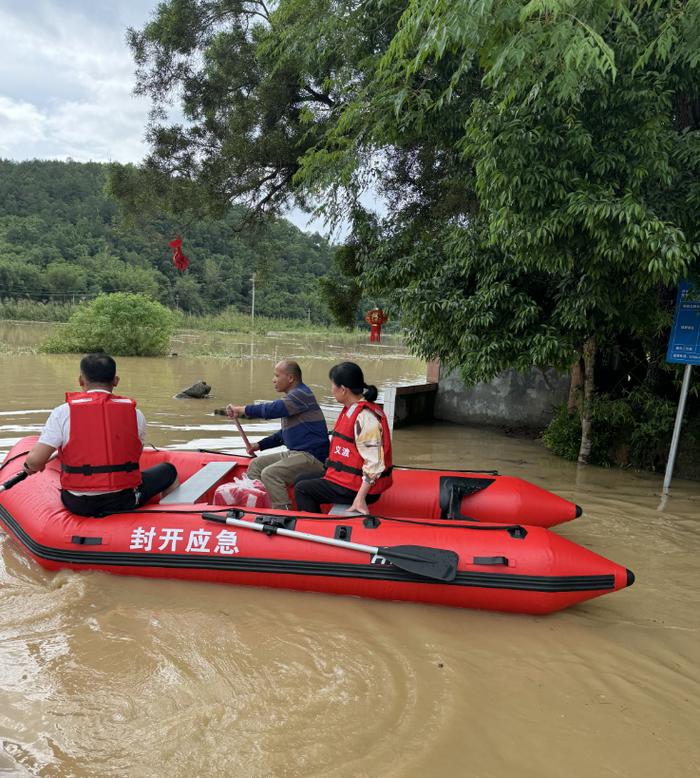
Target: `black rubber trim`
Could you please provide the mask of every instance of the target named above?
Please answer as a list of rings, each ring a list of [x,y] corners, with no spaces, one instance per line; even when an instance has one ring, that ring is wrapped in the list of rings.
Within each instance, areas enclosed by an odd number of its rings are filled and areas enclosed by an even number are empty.
[[[580,517],[583,513],[583,509],[578,505],[574,506],[576,507],[575,518],[576,518]]]
[[[415,575],[386,564],[373,564],[321,563],[296,560],[280,560],[261,558],[236,558],[213,556],[201,558],[193,554],[166,554],[162,553],[89,551],[55,549],[38,543],[29,535],[4,507],[0,505],[0,520],[33,555],[50,561],[79,565],[172,569],[203,569],[247,573],[263,573],[393,581],[418,582],[425,584],[554,593],[561,592],[613,590],[615,583],[614,575],[572,576],[534,576],[497,573],[458,572],[454,581],[447,583]]]
[[[634,584],[635,580],[635,576],[633,572],[631,570],[627,569],[626,570],[627,576],[626,580],[628,580],[626,584],[628,587]]]

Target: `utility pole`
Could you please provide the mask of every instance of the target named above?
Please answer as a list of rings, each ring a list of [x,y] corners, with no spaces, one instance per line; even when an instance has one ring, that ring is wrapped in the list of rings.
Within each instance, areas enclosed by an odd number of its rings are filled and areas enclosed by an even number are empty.
[[[254,328],[255,306],[255,283],[256,275],[257,274],[253,273],[251,278],[252,282],[252,288],[251,311],[251,326],[253,330]]]

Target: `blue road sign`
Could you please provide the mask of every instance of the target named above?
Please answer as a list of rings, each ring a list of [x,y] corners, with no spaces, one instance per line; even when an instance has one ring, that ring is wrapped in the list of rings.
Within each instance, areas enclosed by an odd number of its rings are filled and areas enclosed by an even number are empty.
[[[667,352],[666,361],[670,363],[695,364],[700,364],[700,291],[687,281],[681,281],[679,285],[673,324]]]

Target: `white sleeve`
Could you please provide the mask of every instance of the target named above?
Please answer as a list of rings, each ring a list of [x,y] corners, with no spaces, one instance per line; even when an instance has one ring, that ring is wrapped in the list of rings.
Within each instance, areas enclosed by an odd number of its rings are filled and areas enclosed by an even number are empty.
[[[142,444],[145,444],[146,432],[146,420],[144,414],[138,409],[136,409],[137,425],[139,438]]]
[[[69,431],[67,425],[70,418],[68,405],[65,403],[53,409],[48,418],[40,435],[38,442],[52,447],[57,449],[62,447],[67,442]]]

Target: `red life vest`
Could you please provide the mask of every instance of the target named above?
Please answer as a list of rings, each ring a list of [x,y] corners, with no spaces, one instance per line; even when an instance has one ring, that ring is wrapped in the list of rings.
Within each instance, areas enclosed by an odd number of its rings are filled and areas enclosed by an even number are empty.
[[[66,393],[70,414],[69,440],[60,450],[61,470],[61,488],[74,491],[117,491],[138,486],[141,481],[139,461],[142,451],[142,444],[139,438],[136,411],[136,402],[131,399],[100,391]]]
[[[362,485],[362,467],[364,462],[355,444],[355,422],[359,414],[366,409],[375,414],[381,423],[382,433],[382,441],[385,469],[369,490],[368,494],[380,494],[392,485],[392,459],[391,436],[385,414],[376,404],[365,401],[357,403],[352,413],[348,415],[346,408],[342,411],[331,434],[331,441],[329,457],[326,463],[327,468],[324,478],[334,483],[357,492]]]

